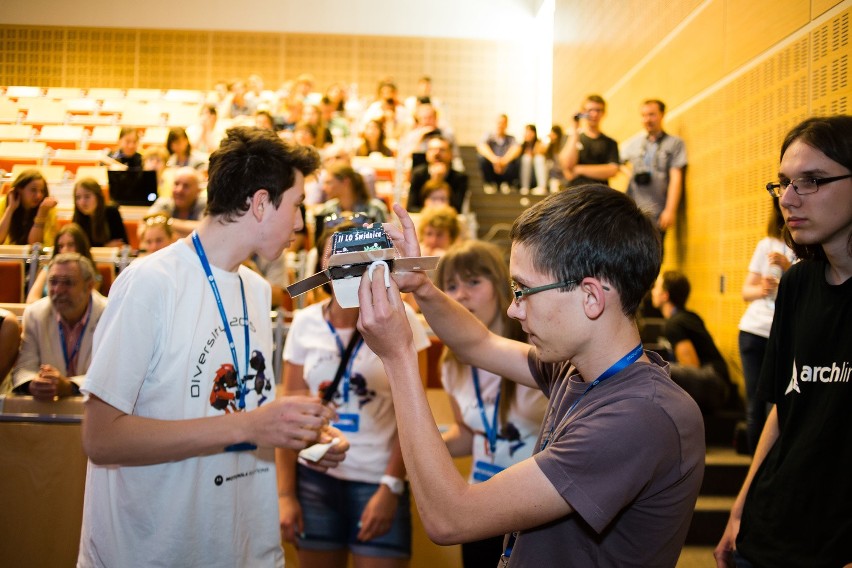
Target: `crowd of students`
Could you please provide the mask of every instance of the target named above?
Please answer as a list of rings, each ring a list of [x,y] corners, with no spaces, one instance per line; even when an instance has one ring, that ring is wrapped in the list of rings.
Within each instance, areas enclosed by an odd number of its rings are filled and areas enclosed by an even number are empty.
[[[378,100],[362,112],[371,133],[362,142],[369,152],[398,152],[424,144],[427,174],[419,193],[419,225],[398,203],[393,209],[402,226],[385,225],[394,244],[403,255],[441,254],[438,274],[396,273],[386,286],[381,267],[360,281],[360,309],[342,308],[331,294],[296,314],[284,351],[284,396],[276,399],[270,374],[269,285],[244,264],[272,263],[302,230],[306,186],[318,196],[311,204],[319,263],[328,263],[330,234],[362,224],[390,220],[390,212],[369,188],[370,172],[358,173],[334,138],[354,123],[333,120],[348,111],[340,86],[321,97],[315,114],[309,77],[301,77],[286,98],[268,97],[256,77],[204,108],[207,115],[251,116],[257,126],[229,129],[205,162],[193,162],[193,142],[186,132],[169,133],[167,167],[174,168],[174,190],[141,226],[145,243],[180,241],[126,269],[96,319],[86,312],[97,298],[86,252],[91,245],[128,242],[117,210],[89,180],[76,180],[74,222],[56,231],[55,202],[38,172],[21,174],[3,205],[0,237],[15,243],[42,242],[56,233],[54,253],[34,305],[55,307],[65,368],[42,362],[25,391],[39,397],[87,393],[84,445],[90,456],[80,566],[188,558],[192,562],[281,563],[280,538],[297,543],[302,563],[345,567],[350,553],[363,566],[404,565],[410,555],[409,485],[429,537],[440,544],[465,543],[465,565],[552,565],[675,565],[683,544],[702,479],[705,447],[700,405],[714,405],[687,391],[692,378],[641,345],[636,315],[649,291],[666,319],[678,359],[714,374],[715,397],[728,396],[727,370],[699,317],[686,309],[689,281],[676,272],[659,275],[671,201],[686,154],[660,127],[665,105],[656,100],[642,103],[648,133],[635,159],[629,195],[604,187],[612,169],[611,146],[599,131],[604,102],[589,96],[558,158],[565,188],[523,212],[513,225],[510,265],[492,245],[461,238],[452,181],[452,139],[448,127],[433,135],[403,125],[413,115],[389,81],[381,83]],[[741,325],[748,377],[752,439],[759,435],[753,464],[715,554],[719,566],[839,566],[852,562],[852,525],[844,509],[852,488],[842,475],[852,460],[848,421],[852,260],[852,118],[838,116],[807,119],[789,133],[782,146],[778,182],[766,186],[777,205],[767,241],[758,245],[742,295],[754,303]],[[435,428],[422,384],[422,353],[429,342],[410,305],[414,304],[447,348],[441,374],[452,403],[456,423],[443,435]],[[547,151],[530,128],[516,155],[495,148],[511,148],[504,115],[480,152],[495,176],[514,175],[508,164],[525,156],[523,189],[550,175],[540,159]],[[145,167],[135,131],[126,130],[112,158],[128,167]],[[297,457],[308,444],[337,440],[318,465]],[[163,524],[169,536],[152,542],[139,517]],[[472,476],[462,479],[450,458],[472,454]],[[649,215],[637,194],[657,187],[657,215]],[[648,155],[651,147],[678,159],[660,169]],[[603,162],[585,164],[579,154],[595,147]],[[303,115],[315,145],[299,143]],[[78,357],[89,336],[91,365]],[[72,302],[78,282],[89,303]],[[439,108],[420,95],[418,111]],[[168,502],[175,491],[187,496],[186,504]],[[762,368],[749,349],[765,349]],[[241,546],[216,547],[223,537]],[[761,429],[760,408],[771,403]],[[277,484],[278,508],[268,501]],[[82,370],[86,380],[69,380]]]

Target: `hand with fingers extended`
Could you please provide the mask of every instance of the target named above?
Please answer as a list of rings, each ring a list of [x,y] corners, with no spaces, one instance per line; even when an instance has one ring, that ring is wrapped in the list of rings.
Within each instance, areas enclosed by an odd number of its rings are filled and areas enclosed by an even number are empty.
[[[394,211],[401,222],[402,228],[388,222],[383,225],[386,232],[391,239],[397,252],[404,257],[417,257],[421,256],[420,246],[413,221],[406,210],[400,204],[394,204]],[[395,272],[392,276],[400,290],[404,292],[414,292],[422,286],[431,286],[431,281],[425,272]]]
[[[318,397],[300,396],[287,396],[274,400],[244,415],[249,422],[250,441],[260,446],[272,446],[300,450],[320,440],[325,427],[335,419],[335,412],[323,403]]]

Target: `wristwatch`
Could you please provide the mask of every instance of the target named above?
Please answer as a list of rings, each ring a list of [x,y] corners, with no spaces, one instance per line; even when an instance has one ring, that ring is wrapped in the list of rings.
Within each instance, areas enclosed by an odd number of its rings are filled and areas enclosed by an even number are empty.
[[[389,475],[383,475],[380,479],[380,484],[388,487],[391,492],[395,495],[400,496],[404,493],[405,487],[405,483],[403,479]]]

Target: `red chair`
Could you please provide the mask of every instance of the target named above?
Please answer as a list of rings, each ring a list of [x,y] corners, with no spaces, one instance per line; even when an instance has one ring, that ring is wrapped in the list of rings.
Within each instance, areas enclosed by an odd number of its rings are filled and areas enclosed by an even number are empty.
[[[23,260],[0,260],[0,302],[5,303],[22,303],[24,299],[25,264]]]

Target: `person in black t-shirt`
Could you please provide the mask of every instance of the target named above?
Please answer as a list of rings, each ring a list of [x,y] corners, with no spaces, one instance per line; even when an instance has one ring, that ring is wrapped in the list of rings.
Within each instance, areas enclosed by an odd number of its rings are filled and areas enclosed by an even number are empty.
[[[852,564],[852,484],[849,480],[852,457],[852,304],[852,115],[808,118],[789,132],[782,145],[777,181],[765,187],[779,202],[784,220],[783,238],[800,260],[782,275],[756,397],[773,404],[761,434],[750,470],[733,506],[727,526],[714,552],[718,568],[752,566],[833,568]]]
[[[668,271],[658,277],[652,292],[653,305],[661,311],[666,321],[663,334],[672,346],[675,362],[671,366],[672,379],[693,397],[704,412],[716,410],[728,400],[730,381],[727,365],[706,328],[701,317],[685,308],[690,291],[690,284],[686,276],[676,271]]]
[[[584,184],[599,184],[608,185],[608,180],[617,174],[619,169],[619,152],[617,142],[600,131],[600,124],[606,111],[606,103],[600,95],[588,95],[584,101],[580,112],[574,115],[574,122],[568,133],[567,140],[560,153],[559,159],[565,179],[565,187],[572,187]],[[581,129],[581,120],[585,123]]]

